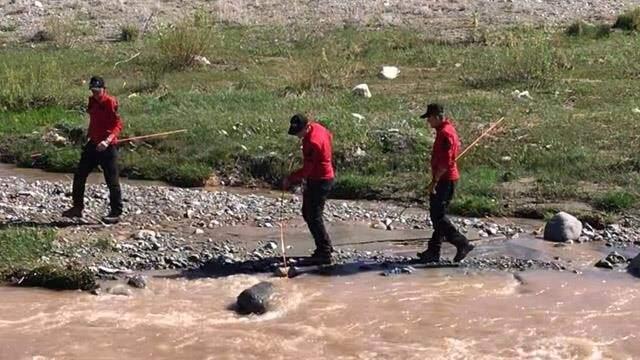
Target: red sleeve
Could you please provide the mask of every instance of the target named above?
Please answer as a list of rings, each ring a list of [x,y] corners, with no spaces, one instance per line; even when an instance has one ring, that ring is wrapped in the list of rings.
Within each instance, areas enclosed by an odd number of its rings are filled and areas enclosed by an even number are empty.
[[[108,132],[112,135],[117,138],[121,132],[123,127],[122,121],[118,113],[118,103],[116,99],[112,99],[109,103],[107,109],[110,114],[111,122],[108,128]]]
[[[288,179],[291,184],[296,184],[301,182],[304,178],[308,177],[311,173],[315,162],[314,159],[316,155],[320,150],[317,144],[313,143],[309,143],[308,147],[303,147],[303,167],[290,175]]]

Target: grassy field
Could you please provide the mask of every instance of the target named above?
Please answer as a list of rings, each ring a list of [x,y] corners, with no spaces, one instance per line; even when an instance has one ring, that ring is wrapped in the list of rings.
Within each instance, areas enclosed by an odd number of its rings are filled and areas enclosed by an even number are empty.
[[[54,29],[45,42],[9,45],[0,52],[0,152],[4,160],[55,171],[72,171],[79,157],[79,145],[57,147],[42,140],[42,135],[54,127],[65,136],[86,123],[84,108],[88,94],[85,81],[93,74],[103,74],[112,93],[118,96],[127,136],[187,128],[186,134],[121,149],[123,174],[131,178],[160,179],[182,186],[200,185],[215,172],[221,178],[233,175],[246,183],[257,181],[275,185],[286,170],[290,158],[299,159],[299,142],[285,134],[290,116],[297,111],[309,112],[334,132],[337,185],[334,198],[413,198],[422,196],[427,177],[425,164],[434,135],[418,117],[428,101],[443,102],[459,129],[464,147],[501,116],[506,118],[503,126],[460,162],[463,180],[453,209],[461,215],[517,214],[519,204],[573,200],[585,201],[609,213],[637,209],[637,189],[640,184],[640,100],[640,38],[634,23],[637,10],[611,32],[608,24],[592,25],[578,22],[567,29],[518,28],[489,31],[479,27],[467,40],[454,42],[430,38],[426,32],[397,29],[377,30],[346,27],[327,31],[306,28],[238,27],[218,24],[202,16],[145,36],[125,24],[121,42],[95,44],[57,40]],[[376,77],[382,65],[399,66],[401,73],[396,80],[383,80]],[[368,99],[351,95],[351,87],[367,82],[374,96]],[[206,56],[213,65],[193,65],[193,55]],[[532,99],[515,99],[512,91],[529,91]],[[31,153],[45,153],[38,161],[32,162]]]

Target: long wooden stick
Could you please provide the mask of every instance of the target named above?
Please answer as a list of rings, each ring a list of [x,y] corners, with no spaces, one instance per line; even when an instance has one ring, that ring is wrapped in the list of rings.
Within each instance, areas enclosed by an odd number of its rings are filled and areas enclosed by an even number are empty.
[[[122,139],[118,140],[118,143],[128,142],[147,139],[152,138],[170,135],[180,133],[186,132],[188,130],[186,129],[182,129],[178,130],[165,132],[147,135],[132,137]]]
[[[159,137],[175,134],[180,133],[187,132],[187,129],[179,129],[181,130],[177,130],[159,133],[147,135],[131,137],[118,140],[118,143],[122,143],[141,140]],[[31,158],[37,158],[43,155],[42,153],[36,153],[31,155]]]

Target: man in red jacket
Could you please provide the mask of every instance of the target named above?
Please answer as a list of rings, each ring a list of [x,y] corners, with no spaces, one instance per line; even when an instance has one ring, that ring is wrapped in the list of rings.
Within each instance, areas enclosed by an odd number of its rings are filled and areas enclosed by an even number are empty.
[[[312,261],[321,264],[331,264],[333,260],[332,255],[333,249],[331,240],[325,228],[323,221],[324,206],[328,195],[333,186],[334,178],[334,171],[332,163],[332,134],[320,124],[310,121],[305,115],[297,114],[291,118],[288,133],[302,139],[302,147],[304,162],[303,167],[293,173],[283,181],[283,189],[287,189],[292,185],[299,183],[305,180],[306,184],[303,194],[303,202],[302,209],[303,217],[315,241],[316,249],[312,256]]]
[[[432,237],[429,242],[427,250],[417,255],[423,262],[439,262],[441,245],[443,238],[454,245],[457,251],[453,261],[458,262],[464,259],[474,246],[469,243],[468,239],[457,230],[446,215],[447,209],[453,197],[456,183],[460,178],[456,162],[460,149],[460,143],[456,130],[450,120],[444,116],[444,111],[442,106],[438,104],[428,104],[426,112],[420,117],[426,119],[429,125],[436,130],[436,136],[433,146],[431,158],[431,164],[432,178],[428,190],[430,205],[430,216],[434,230]]]
[[[82,217],[84,206],[84,198],[85,186],[88,175],[100,164],[110,193],[110,204],[111,210],[104,220],[111,222],[117,222],[123,210],[117,162],[117,140],[123,126],[122,121],[118,113],[118,102],[116,98],[107,94],[104,80],[100,77],[91,77],[89,87],[93,95],[89,97],[87,111],[90,118],[88,133],[88,141],[83,149],[80,161],[75,173],[73,183],[73,207],[63,212],[64,217]]]

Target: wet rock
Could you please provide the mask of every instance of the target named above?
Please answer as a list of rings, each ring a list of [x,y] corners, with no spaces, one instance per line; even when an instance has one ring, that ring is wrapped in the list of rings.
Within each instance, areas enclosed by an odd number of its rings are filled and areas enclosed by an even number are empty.
[[[125,285],[121,284],[117,284],[110,287],[106,290],[107,293],[111,295],[124,296],[131,296],[132,294],[131,290]]]
[[[237,312],[241,314],[263,314],[267,312],[271,306],[271,301],[275,293],[275,289],[272,283],[266,282],[261,282],[245,290],[237,297],[236,308]]]
[[[602,259],[595,264],[595,267],[607,269],[614,269],[615,267],[613,264],[605,259]]]
[[[386,277],[389,276],[397,275],[402,274],[412,274],[415,270],[416,269],[411,266],[402,266],[398,267],[394,267],[390,269],[386,270],[381,273],[381,275]]]
[[[560,242],[565,242],[571,240],[576,240],[579,238],[582,231],[582,224],[576,217],[564,212],[560,212],[550,219],[545,226],[544,233],[544,239],[549,241]]]
[[[640,277],[640,255],[639,253],[636,257],[631,260],[627,268],[628,272],[636,276]]]
[[[146,279],[144,276],[140,275],[135,275],[128,278],[127,284],[135,288],[142,289],[146,288]]]

